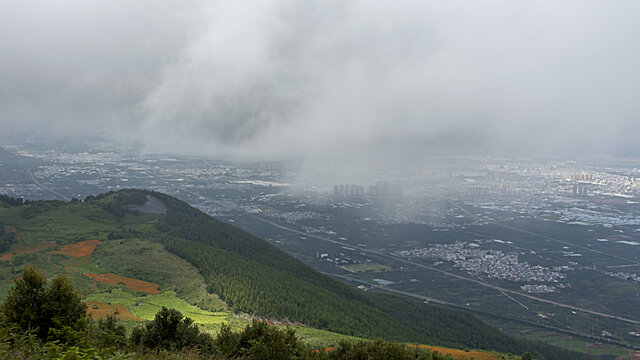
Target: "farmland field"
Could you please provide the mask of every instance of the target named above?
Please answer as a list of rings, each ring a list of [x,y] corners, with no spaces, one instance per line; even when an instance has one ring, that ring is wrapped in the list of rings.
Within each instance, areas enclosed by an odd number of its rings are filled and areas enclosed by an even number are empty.
[[[107,304],[118,304],[124,306],[136,316],[143,320],[152,320],[157,312],[163,307],[176,309],[200,324],[221,324],[229,318],[229,313],[225,312],[212,312],[200,309],[175,296],[174,292],[167,292],[159,294],[143,296],[136,296],[127,291],[119,289],[113,289],[112,291],[91,295],[84,300],[90,302],[99,302]]]

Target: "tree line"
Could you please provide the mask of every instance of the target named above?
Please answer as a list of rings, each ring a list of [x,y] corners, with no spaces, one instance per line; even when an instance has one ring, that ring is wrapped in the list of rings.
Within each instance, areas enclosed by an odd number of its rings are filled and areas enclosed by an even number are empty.
[[[381,338],[388,341],[402,341],[460,347],[464,346],[513,353],[531,352],[538,359],[583,359],[588,357],[543,344],[537,344],[508,337],[470,315],[440,307],[432,306],[404,297],[366,293],[354,289],[330,277],[320,273],[264,241],[228,224],[218,221],[178,200],[159,193],[129,190],[89,198],[84,200],[102,207],[117,220],[127,216],[126,209],[145,202],[147,193],[159,198],[167,207],[167,214],[158,218],[155,230],[145,229],[135,233],[135,237],[162,243],[167,250],[181,257],[197,267],[204,277],[210,292],[218,294],[233,310],[259,317],[298,322],[314,327],[367,338]],[[23,208],[31,216],[36,216],[43,209],[66,205],[58,201],[40,201]],[[129,228],[117,236],[130,237]],[[69,326],[63,329],[78,331]]]
[[[152,320],[136,327],[128,334],[125,328],[111,315],[104,320],[93,321],[86,314],[86,307],[65,276],[57,276],[50,283],[34,268],[29,265],[15,282],[15,287],[11,290],[7,299],[0,307],[0,357],[4,359],[96,359],[195,359],[219,360],[232,359],[260,360],[275,359],[288,360],[299,359],[336,360],[340,359],[353,360],[367,359],[394,360],[440,360],[451,359],[435,352],[377,340],[372,342],[343,342],[331,349],[315,349],[299,339],[292,328],[281,328],[255,320],[239,333],[223,323],[216,337],[202,331],[193,321],[176,310],[163,307]]]
[[[414,299],[381,293],[363,293],[313,269],[266,242],[229,224],[216,220],[183,202],[163,194],[152,193],[164,202],[168,210],[157,224],[157,229],[167,235],[153,238],[163,244],[168,251],[188,261],[198,268],[203,275],[210,291],[219,295],[233,310],[258,316],[289,320],[340,333],[368,338],[381,338],[391,341],[403,341],[436,344],[454,347],[467,347],[511,353],[530,352],[540,358],[570,360],[586,359],[585,355],[540,343],[514,339],[469,314],[436,306],[428,305]]]

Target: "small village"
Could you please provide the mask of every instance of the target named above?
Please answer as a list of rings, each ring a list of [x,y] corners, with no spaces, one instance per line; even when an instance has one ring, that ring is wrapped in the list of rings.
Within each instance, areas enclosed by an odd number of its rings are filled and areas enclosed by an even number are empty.
[[[507,254],[499,250],[489,250],[479,249],[480,245],[473,243],[461,242],[457,242],[453,244],[437,244],[433,247],[400,251],[395,252],[398,256],[430,258],[451,262],[456,266],[473,275],[484,274],[491,278],[501,279],[513,281],[529,282],[533,281],[540,282],[558,282],[559,279],[563,279],[567,275],[539,265],[532,266],[527,262],[520,262],[518,259],[518,254],[512,253]]]

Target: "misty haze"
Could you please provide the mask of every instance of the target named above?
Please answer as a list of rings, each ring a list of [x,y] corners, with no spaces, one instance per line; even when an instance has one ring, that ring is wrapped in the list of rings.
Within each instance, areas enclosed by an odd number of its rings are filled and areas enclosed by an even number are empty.
[[[572,359],[631,360],[640,357],[640,56],[640,1],[290,1],[26,1],[0,0],[0,336],[0,359],[54,358],[83,352],[88,359],[338,359],[355,357],[405,359]]]

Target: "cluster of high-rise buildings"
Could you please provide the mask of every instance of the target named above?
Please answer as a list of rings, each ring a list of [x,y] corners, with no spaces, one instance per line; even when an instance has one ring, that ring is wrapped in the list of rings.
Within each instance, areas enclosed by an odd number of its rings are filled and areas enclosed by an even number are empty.
[[[402,189],[401,185],[384,181],[380,181],[373,185],[369,186],[368,193],[369,196],[397,196],[402,195]],[[334,195],[345,196],[365,196],[364,187],[360,185],[350,184],[340,184],[338,185],[334,185]]]
[[[588,173],[572,173],[574,174],[570,174],[570,179],[574,181],[588,181],[593,180],[593,175]]]
[[[295,161],[259,161],[259,168],[264,171],[299,171],[302,167],[302,163]]]
[[[584,184],[576,183],[578,184],[573,184],[572,189],[572,196],[576,197],[577,196],[587,196],[588,194],[588,186]]]
[[[351,184],[341,184],[339,185],[334,185],[334,195],[351,196],[363,196],[364,194],[364,190],[363,186]]]

